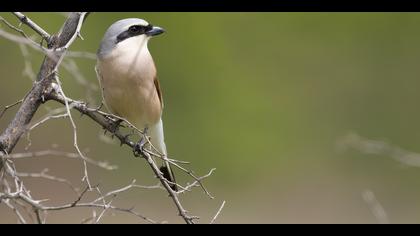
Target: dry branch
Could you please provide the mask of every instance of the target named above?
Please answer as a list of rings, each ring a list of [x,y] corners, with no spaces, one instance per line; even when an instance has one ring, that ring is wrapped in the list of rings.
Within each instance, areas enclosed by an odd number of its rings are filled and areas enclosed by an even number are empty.
[[[45,96],[53,90],[52,84],[54,80],[54,74],[55,70],[58,66],[58,61],[52,59],[48,57],[45,57],[39,73],[35,82],[34,83],[32,88],[28,94],[24,99],[15,117],[6,129],[0,136],[0,153],[6,154],[7,153],[11,153],[20,138],[24,133],[28,124],[29,124],[39,107],[45,100]],[[58,36],[49,37],[48,46],[49,49],[57,49],[66,45],[72,39],[73,35],[77,33],[78,28],[78,24],[80,17],[85,16],[80,13],[72,13],[67,19]]]
[[[47,41],[49,41],[50,35],[43,29],[26,16],[19,12],[13,12],[14,15],[23,23],[27,25],[36,32],[44,39]]]

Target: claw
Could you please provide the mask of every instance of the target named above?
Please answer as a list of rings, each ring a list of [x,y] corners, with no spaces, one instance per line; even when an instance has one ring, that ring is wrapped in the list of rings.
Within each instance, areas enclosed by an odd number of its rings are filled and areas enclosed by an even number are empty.
[[[145,147],[143,146],[145,146],[147,142],[147,138],[145,138],[147,134],[148,128],[149,127],[145,127],[143,131],[143,135],[139,141],[135,146],[133,150],[135,156],[138,157],[141,155],[144,157]]]

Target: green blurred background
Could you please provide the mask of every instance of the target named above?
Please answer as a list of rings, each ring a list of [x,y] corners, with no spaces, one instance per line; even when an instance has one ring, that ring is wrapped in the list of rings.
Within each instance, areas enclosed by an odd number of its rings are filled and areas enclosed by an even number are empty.
[[[390,223],[420,223],[420,168],[408,166],[394,160],[385,152],[374,154],[349,148],[343,150],[337,147],[337,142],[351,133],[370,139],[383,140],[392,145],[414,152],[420,152],[420,110],[418,106],[420,79],[420,40],[420,13],[93,13],[88,18],[82,30],[83,40],[77,40],[70,49],[95,53],[106,28],[117,20],[130,17],[142,18],[166,29],[167,33],[150,41],[149,47],[157,66],[165,101],[164,118],[166,142],[170,154],[175,158],[192,162],[191,168],[198,174],[205,174],[213,167],[218,169],[204,182],[216,198],[208,199],[199,188],[181,197],[182,201],[192,214],[202,216],[201,223],[209,222],[224,199],[226,204],[218,223],[374,223],[378,222],[371,210],[372,206],[361,197],[366,190],[372,191],[385,210]],[[91,181],[108,190],[129,184],[132,179],[137,179],[137,184],[155,184],[156,180],[143,160],[134,159],[128,149],[104,142],[103,131],[86,117],[81,117],[75,112],[81,147],[92,159],[108,161],[119,166],[118,170],[108,171],[89,166]],[[23,75],[24,61],[18,45],[0,37],[0,69],[2,77],[0,87],[0,106],[7,105],[23,97],[31,86],[31,81]],[[114,203],[120,206],[135,206],[139,212],[156,220],[166,220],[172,223],[182,223],[166,193],[160,190],[135,190],[120,196]],[[73,152],[71,123],[67,120],[54,120],[32,131],[29,152],[53,148]],[[16,163],[21,171],[36,172],[48,167],[51,174],[67,178],[78,186],[84,170],[80,161],[54,157],[21,160]],[[29,179],[35,198],[49,198],[52,205],[70,201],[76,197],[66,186],[43,180]],[[100,101],[99,90],[90,91],[62,68],[60,73],[65,91],[72,98],[91,101],[92,107]],[[58,31],[65,19],[63,13],[26,13],[32,19],[51,33]],[[76,223],[91,215],[91,211],[79,209],[50,214],[47,220],[52,223],[61,222]],[[76,62],[87,81],[96,85],[95,60],[77,58]],[[103,221],[108,223],[135,223],[143,222],[127,214],[107,214]],[[6,207],[0,205],[0,223],[13,223],[17,220]],[[36,73],[44,57],[39,52],[29,49],[33,69]],[[0,121],[0,130],[4,130],[17,109],[11,109]],[[23,137],[14,152],[24,152],[29,140]],[[18,21],[9,13],[0,13],[2,17],[17,25]],[[177,179],[184,183],[192,180],[178,171]],[[38,120],[46,114],[46,109],[41,109],[34,120]],[[45,105],[55,109],[54,101]],[[22,26],[28,34],[33,34],[27,27]],[[2,23],[1,28],[10,31]]]

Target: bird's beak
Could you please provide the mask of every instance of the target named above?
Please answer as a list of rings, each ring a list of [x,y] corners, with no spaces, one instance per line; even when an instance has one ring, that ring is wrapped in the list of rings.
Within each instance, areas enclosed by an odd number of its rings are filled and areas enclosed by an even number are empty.
[[[164,29],[156,26],[153,26],[151,30],[147,31],[146,34],[148,36],[154,36],[164,33],[165,31]]]

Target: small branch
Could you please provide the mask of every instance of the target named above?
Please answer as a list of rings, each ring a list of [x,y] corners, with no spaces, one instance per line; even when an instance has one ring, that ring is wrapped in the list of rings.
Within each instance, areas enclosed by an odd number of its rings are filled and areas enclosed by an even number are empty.
[[[96,54],[95,53],[79,51],[68,51],[67,53],[67,57],[74,58],[83,58],[92,60],[96,60],[97,58]]]
[[[226,202],[227,201],[223,201],[223,202],[219,209],[211,221],[210,224],[213,224],[216,220],[220,214],[222,210],[223,209]]]
[[[187,224],[195,224],[194,220],[199,218],[195,216],[189,216],[186,211],[181,204],[178,197],[178,194],[171,188],[166,179],[160,171],[158,166],[156,164],[153,159],[148,153],[144,152],[143,151],[143,155],[149,164],[155,174],[161,182],[161,183],[170,195],[178,210],[179,214],[184,220]]]
[[[124,192],[130,189],[135,185],[133,184],[137,181],[135,180],[133,180],[131,184],[122,188],[106,193],[108,194],[102,195],[101,193],[101,197],[98,198],[91,202],[94,203],[95,203],[99,201],[104,201],[105,199],[106,198],[112,195],[116,195],[120,193]]]
[[[32,158],[37,157],[52,156],[56,156],[68,158],[73,159],[78,159],[80,158],[78,153],[66,152],[59,151],[53,150],[43,150],[45,151],[32,152],[18,153],[10,154],[7,156],[3,158],[8,159],[13,159]],[[114,165],[110,165],[108,162],[104,161],[98,161],[85,157],[88,163],[101,168],[108,170],[114,170],[118,168],[118,166]]]
[[[55,119],[66,118],[70,116],[66,113],[64,114],[54,115],[48,116],[38,122],[37,122],[30,127],[29,126],[28,131],[30,131],[43,124],[48,121],[52,119]]]
[[[363,199],[366,203],[369,206],[370,210],[380,225],[381,224],[388,224],[389,222],[388,217],[385,210],[378,200],[376,198],[374,194],[371,190],[365,190],[362,194]]]
[[[202,188],[206,195],[210,197],[211,199],[215,199],[214,198],[202,183],[201,181],[203,178],[204,177],[200,178],[198,177],[193,174],[192,171],[188,170],[181,166],[179,164],[164,157],[163,160],[167,161],[171,164],[173,165],[179,169],[183,171],[193,178],[196,182]],[[216,169],[212,169],[208,175],[209,175]]]
[[[82,158],[84,167],[84,175],[82,179],[82,181],[86,181],[89,187],[90,190],[91,188],[91,186],[88,174],[87,167],[87,159],[81,151],[78,144],[77,128],[75,123],[71,114],[70,108],[67,98],[65,101],[66,113],[71,123],[73,130],[73,145],[81,158]],[[59,88],[59,92],[66,98],[66,97],[61,87],[61,85],[60,81],[58,77],[56,77],[56,79],[58,83]]]
[[[213,170],[212,168],[208,174],[203,176],[199,178],[191,184],[190,184],[185,187],[183,187],[183,190],[178,191],[179,194],[182,193],[186,192],[184,191],[189,191],[192,189],[190,188],[196,187],[201,185],[198,185],[200,181],[211,176],[212,174],[216,169],[214,167]]]
[[[24,66],[23,75],[28,77],[32,82],[35,81],[36,77],[36,75],[32,68],[32,64],[30,60],[29,59],[29,53],[27,48],[26,45],[22,44],[19,44],[19,47],[21,51],[24,61]]]
[[[23,36],[21,37],[20,37],[0,29],[0,36],[1,36],[6,39],[17,43],[20,45],[28,45],[33,49],[37,51],[43,52],[44,54],[53,60],[57,60],[55,55],[53,51],[49,49],[44,47],[40,44],[36,42],[32,39],[22,30],[21,29],[14,26],[3,18],[1,17],[0,16],[0,21],[4,23],[11,29],[17,32]]]
[[[58,43],[59,48],[55,49],[62,52],[58,60],[58,61],[52,71],[55,73],[65,56],[67,51],[71,44],[75,41],[78,36],[79,38],[81,33],[80,33],[82,25],[86,16],[87,16],[87,12],[80,12],[76,13],[72,13],[69,17],[64,26],[63,29],[68,25],[72,24],[72,27],[75,27],[74,31],[70,33],[70,32],[64,30],[59,33],[63,37],[61,39]]]
[[[111,208],[112,205],[111,204],[113,200],[113,199],[109,201],[109,203],[105,204],[104,203],[104,208],[97,218],[95,222],[93,223],[98,224],[99,222],[105,214],[107,210]]]
[[[53,211],[64,210],[72,208],[105,208],[105,205],[91,202],[87,203],[79,203],[82,197],[86,192],[88,188],[85,189],[85,190],[74,203],[60,206],[55,206],[51,207],[42,205],[39,201],[34,200],[21,192],[11,193],[0,193],[0,200],[4,201],[11,200],[21,200],[25,202],[33,207],[39,211]],[[128,209],[116,207],[111,205],[108,208],[115,211],[123,212],[131,214],[155,225],[157,222],[153,220],[138,213],[131,208]]]
[[[17,208],[11,204],[9,200],[4,200],[6,201],[3,201],[6,205],[7,206],[15,213],[17,217],[19,222],[23,224],[26,224],[27,223],[25,219]]]
[[[19,33],[20,34],[31,43],[34,45],[34,46],[43,48],[42,45],[40,45],[37,43],[31,38],[21,29],[16,27],[7,21],[2,17],[0,15],[0,21],[7,25],[9,28]],[[9,37],[9,40],[12,40],[13,37]],[[27,43],[21,42],[21,44],[25,44]]]
[[[15,175],[19,177],[28,178],[40,178],[58,182],[61,183],[63,183],[67,185],[75,192],[77,192],[76,188],[70,183],[67,179],[61,178],[47,174],[48,170],[49,169],[44,169],[42,172],[38,173],[20,173],[16,172]]]
[[[0,118],[2,118],[2,117],[7,110],[23,102],[23,98],[22,100],[20,100],[10,105],[5,106],[1,112],[0,113]]]
[[[349,148],[355,149],[364,154],[369,154],[389,156],[389,157],[398,162],[407,166],[420,167],[420,153],[413,152],[391,144],[384,141],[380,140],[369,139],[361,136],[355,133],[350,133],[347,135],[342,137],[337,140],[337,149],[343,151]]]
[[[36,216],[37,223],[39,224],[43,224],[43,220],[41,219],[40,210],[36,209],[34,209],[34,212]]]
[[[27,25],[28,26],[37,33],[44,39],[45,39],[48,43],[51,36],[43,29],[26,16],[19,12],[13,12],[13,13],[22,23]]]

